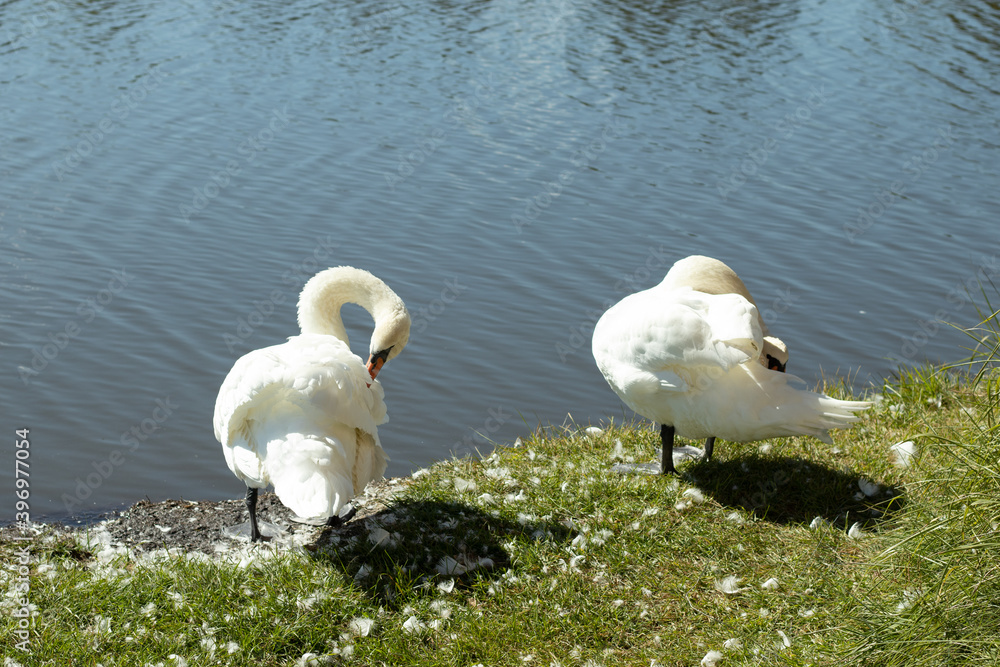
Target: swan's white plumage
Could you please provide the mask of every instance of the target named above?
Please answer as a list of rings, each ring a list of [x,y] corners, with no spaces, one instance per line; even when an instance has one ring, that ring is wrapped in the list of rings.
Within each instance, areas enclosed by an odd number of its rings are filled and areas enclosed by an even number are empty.
[[[600,317],[593,335],[592,350],[602,374],[626,405],[639,414],[660,423],[673,426],[677,434],[689,438],[719,437],[738,442],[793,435],[811,435],[829,442],[829,429],[846,427],[857,420],[855,412],[869,407],[867,402],[843,401],[800,388],[804,383],[794,376],[772,370],[760,363],[764,342],[761,319],[756,307],[740,293],[711,294],[699,291],[674,279],[666,279],[655,287],[626,297]]]
[[[301,325],[304,331],[319,328],[318,311],[329,320],[326,333],[307,332],[290,338],[285,343],[253,351],[238,359],[222,384],[215,407],[214,430],[230,470],[253,490],[272,485],[282,503],[302,518],[326,518],[334,515],[372,480],[382,477],[388,460],[378,439],[377,426],[388,420],[382,384],[371,375],[364,362],[334,332],[343,332],[339,311],[344,302],[359,302],[377,317],[371,345],[387,345],[372,352],[392,349],[390,358],[400,352],[408,340],[409,318],[401,301],[383,283],[369,273],[348,267],[340,267],[319,273],[304,287],[299,306],[300,320],[311,318],[318,323]]]
[[[332,516],[370,481],[383,475],[387,461],[378,439],[377,426],[387,420],[382,385],[370,377],[362,360],[337,338],[313,333],[291,337],[286,343],[254,351],[239,359],[222,385],[217,402],[214,422],[216,438],[222,443],[226,461],[233,473],[250,487],[262,488],[272,483],[281,502],[302,517]]]

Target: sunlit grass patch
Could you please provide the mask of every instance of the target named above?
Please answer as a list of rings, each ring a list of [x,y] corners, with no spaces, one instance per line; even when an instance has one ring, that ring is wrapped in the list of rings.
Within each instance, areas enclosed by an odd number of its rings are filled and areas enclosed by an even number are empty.
[[[995,398],[984,377],[975,388],[945,374],[917,370],[880,389],[882,398],[853,430],[835,432],[833,447],[802,437],[747,444],[720,442],[713,462],[685,461],[678,477],[618,472],[616,466],[658,461],[660,437],[649,425],[608,423],[588,428],[572,424],[544,429],[482,457],[446,460],[414,475],[384,510],[325,533],[306,549],[234,549],[217,559],[175,551],[145,558],[95,532],[87,541],[45,528],[30,543],[33,654],[13,656],[21,665],[484,665],[580,665],[817,664],[870,659],[873,664],[912,664],[894,656],[925,657],[924,664],[936,664],[916,639],[929,636],[957,647],[940,653],[953,661],[981,655],[997,633],[988,629],[996,607],[996,458],[994,431]],[[10,611],[14,581],[7,570],[0,581]],[[9,612],[0,618],[0,631],[9,636],[17,622]],[[903,466],[893,445],[914,443]],[[0,555],[10,563],[18,546],[3,541]]]
[[[892,540],[874,559],[877,576],[862,591],[867,603],[849,610],[851,638],[843,652],[857,664],[886,665],[927,665],[1000,664],[1000,502],[1000,440],[997,436],[997,408],[1000,401],[1000,376],[997,365],[1000,336],[995,311],[991,310],[970,334],[977,342],[971,362],[959,366],[968,373],[956,373],[954,367],[905,375],[900,394],[911,405],[931,405],[933,412],[926,415],[927,434],[917,442],[924,449],[918,463],[919,473],[909,485],[912,502]]]

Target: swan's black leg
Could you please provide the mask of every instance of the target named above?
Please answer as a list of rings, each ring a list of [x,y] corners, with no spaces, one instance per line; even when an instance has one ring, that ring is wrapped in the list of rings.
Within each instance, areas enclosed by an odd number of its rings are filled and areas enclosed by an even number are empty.
[[[676,474],[672,458],[672,454],[674,437],[674,426],[663,424],[660,431],[662,445],[661,460],[661,474],[665,475],[671,473]]]
[[[250,538],[251,542],[261,541],[261,534],[258,527],[256,512],[258,493],[258,489],[254,488],[248,487],[245,499],[245,501],[249,514],[250,527],[251,531]]]
[[[703,461],[710,461],[712,456],[715,441],[717,437],[711,436],[705,440],[704,454],[702,458]]]
[[[349,511],[344,515],[333,515],[328,518],[326,525],[329,527],[340,527],[350,520],[356,513],[356,508],[351,504]]]

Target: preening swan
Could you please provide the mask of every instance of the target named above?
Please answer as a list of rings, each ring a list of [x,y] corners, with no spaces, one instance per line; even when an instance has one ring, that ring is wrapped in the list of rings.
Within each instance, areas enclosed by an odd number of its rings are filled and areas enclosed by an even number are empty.
[[[764,340],[765,325],[742,282],[724,263],[698,256],[678,261],[658,286],[628,296],[608,310],[596,324],[592,342],[593,355],[604,377],[625,404],[639,414],[661,424],[662,473],[675,472],[671,453],[675,433],[688,438],[724,439],[741,442],[795,435],[811,435],[830,443],[829,429],[848,427],[859,418],[853,413],[870,407],[867,401],[844,401],[790,386],[790,380],[802,384],[802,380],[779,371],[787,361],[787,349],[779,339]],[[707,442],[705,456],[711,457],[711,442]]]
[[[692,255],[674,263],[663,282],[672,289],[690,287],[696,291],[711,294],[740,294],[756,308],[756,303],[743,282],[731,268],[720,260],[700,255]],[[785,372],[789,356],[787,346],[779,339],[770,335],[766,324],[758,308],[757,319],[763,338],[762,352],[758,360],[769,369]],[[705,439],[704,460],[710,460],[714,449],[715,436],[710,436]]]
[[[316,274],[303,286],[298,305],[298,320],[301,332],[284,343],[250,352],[237,361],[222,384],[215,407],[214,430],[231,471],[248,486],[246,501],[250,516],[250,540],[261,540],[256,513],[257,491],[272,483],[281,502],[301,517],[336,521],[337,512],[370,482],[383,475],[388,460],[378,438],[377,425],[387,420],[383,389],[376,377],[383,365],[400,354],[409,340],[410,318],[402,300],[383,282],[367,271],[349,267],[334,267]],[[357,303],[371,314],[375,322],[367,364],[351,351],[339,310],[346,303]]]

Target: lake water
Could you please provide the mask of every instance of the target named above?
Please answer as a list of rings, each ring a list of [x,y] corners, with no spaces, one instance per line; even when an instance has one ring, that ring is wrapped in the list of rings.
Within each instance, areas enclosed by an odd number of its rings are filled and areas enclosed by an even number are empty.
[[[7,2],[0,9],[0,242],[3,429],[29,429],[32,518],[97,512],[141,499],[241,497],[245,488],[226,468],[211,422],[216,392],[236,357],[297,333],[294,304],[300,286],[316,269],[344,263],[370,269],[397,290],[415,316],[411,344],[382,374],[391,420],[379,432],[392,461],[387,474],[401,475],[492,440],[507,443],[543,424],[630,416],[599,374],[588,348],[593,323],[607,305],[658,282],[674,260],[695,253],[719,257],[740,272],[774,331],[792,348],[789,370],[808,380],[847,373],[859,387],[890,375],[897,364],[957,359],[967,339],[936,319],[972,326],[977,315],[963,288],[999,271],[1000,10],[986,2],[831,0],[653,3],[604,0],[432,2],[61,2]],[[354,307],[345,310],[356,351],[366,352],[369,320]],[[7,447],[0,487],[14,490],[15,449]],[[3,491],[0,520],[13,520],[15,498]]]

